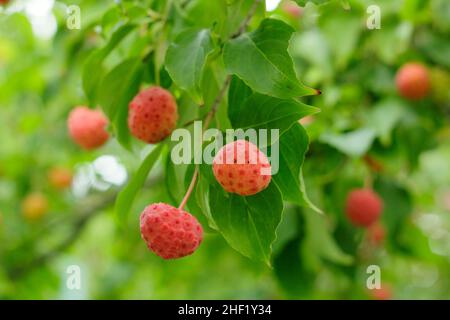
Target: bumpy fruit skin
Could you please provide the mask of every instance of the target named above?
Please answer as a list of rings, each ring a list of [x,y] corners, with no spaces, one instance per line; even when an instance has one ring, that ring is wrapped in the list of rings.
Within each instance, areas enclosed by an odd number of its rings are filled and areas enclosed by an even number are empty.
[[[213,160],[213,172],[215,177],[220,184],[227,192],[234,193],[244,196],[248,196],[253,195],[267,188],[271,180],[270,172],[271,168],[269,161],[266,155],[258,149],[258,147],[252,143],[244,140],[238,140],[222,147]]]
[[[427,68],[421,64],[417,63],[407,63],[401,67],[396,76],[396,83],[397,89],[401,96],[407,99],[412,100],[419,100],[425,97],[428,93],[430,89],[430,83],[429,74]]]
[[[22,203],[22,212],[25,217],[29,220],[38,220],[47,213],[48,209],[48,201],[45,195],[36,192],[30,194],[25,197]]]
[[[68,127],[69,133],[75,143],[87,150],[95,149],[101,146],[109,139],[109,135],[105,128],[108,124],[108,120],[104,114],[99,110],[92,110],[83,106],[78,106],[71,111],[68,118]]]
[[[71,171],[69,169],[56,167],[57,168],[52,168],[48,173],[48,177],[50,185],[53,187],[60,190],[65,189],[71,186],[73,176]]]
[[[361,227],[369,227],[378,220],[382,212],[383,204],[381,198],[373,191],[369,189],[355,189],[350,192],[347,197],[345,210],[348,218],[353,225]]]
[[[160,87],[151,87],[142,91],[132,99],[129,105],[128,125],[132,135],[145,142],[153,144],[160,142],[172,133],[175,128],[178,117],[177,105],[175,100],[170,92]]]
[[[381,223],[377,222],[376,222],[370,226],[367,230],[367,238],[370,243],[375,246],[381,246],[384,242],[386,236],[386,232],[385,228]]]
[[[184,257],[192,254],[198,247],[203,239],[203,228],[194,216],[187,212],[164,203],[158,203],[147,206],[142,213],[140,219],[140,225],[141,235],[147,244],[148,248],[163,259],[175,259]]]

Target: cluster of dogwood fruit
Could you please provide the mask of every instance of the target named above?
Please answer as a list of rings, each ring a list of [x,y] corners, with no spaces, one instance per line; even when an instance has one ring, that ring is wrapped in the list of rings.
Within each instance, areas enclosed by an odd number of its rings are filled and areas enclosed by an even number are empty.
[[[193,253],[199,246],[203,238],[203,229],[195,217],[183,210],[163,203],[148,205],[141,215],[141,233],[149,248],[164,259],[180,258]],[[239,140],[224,146],[215,157],[213,164],[214,175],[222,187],[228,192],[244,196],[253,195],[265,189],[271,181],[271,176],[260,173],[262,168],[270,168],[270,164],[265,154],[250,142]],[[138,139],[151,144],[158,143],[170,135],[175,128],[178,119],[177,104],[171,93],[161,87],[151,87],[140,92],[129,104],[128,126],[132,135]],[[352,190],[347,196],[345,212],[350,222],[355,226],[367,228],[368,239],[374,244],[382,243],[385,236],[385,230],[379,220],[383,207],[382,199],[370,188]],[[89,150],[99,148],[110,138],[107,130],[108,118],[99,110],[80,106],[73,109],[68,118],[68,127],[70,135],[74,142],[84,149]],[[411,100],[419,100],[426,96],[430,89],[430,79],[427,68],[419,63],[407,63],[397,72],[396,79],[397,90],[402,97]],[[47,212],[49,205],[45,195],[37,192],[28,195],[22,202],[22,213],[30,220],[37,220]],[[50,170],[48,176],[49,183],[56,189],[66,189],[71,185],[72,172],[65,168],[57,167]],[[248,161],[252,156],[256,156],[257,163]],[[9,0],[0,0],[0,5],[8,4]],[[244,162],[236,163],[236,159],[244,159]]]
[[[164,259],[180,258],[192,254],[203,240],[203,230],[196,218],[181,207],[177,208],[165,203],[155,203],[146,207],[140,216],[140,232],[149,249]],[[261,173],[263,168],[270,169],[270,164],[267,157],[255,144],[240,139],[222,147],[216,155],[213,162],[213,174],[225,191],[243,196],[253,195],[265,189],[271,181],[271,176]],[[156,144],[169,136],[176,127],[178,116],[176,101],[170,92],[160,87],[154,86],[143,90],[136,95],[129,104],[128,125],[131,134],[136,138],[150,144]],[[376,243],[382,242],[385,232],[379,221],[383,206],[381,198],[371,189],[354,189],[348,194],[345,211],[350,222],[355,226],[367,228],[370,239]],[[101,111],[82,106],[78,106],[71,111],[68,118],[68,130],[73,141],[81,147],[88,150],[100,147],[110,138],[106,128],[108,120]],[[399,93],[405,98],[413,100],[421,99],[428,93],[430,85],[427,70],[422,64],[410,63],[403,66],[397,73],[396,82]],[[245,159],[237,163],[236,159]],[[257,160],[249,162],[250,158]]]

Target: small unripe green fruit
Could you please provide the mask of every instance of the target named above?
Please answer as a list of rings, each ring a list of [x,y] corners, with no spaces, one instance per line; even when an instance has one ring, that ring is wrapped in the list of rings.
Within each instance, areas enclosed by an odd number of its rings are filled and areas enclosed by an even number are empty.
[[[431,95],[433,100],[440,104],[444,104],[449,105],[450,103],[450,74],[444,70],[438,68],[434,68],[430,70],[431,86]]]

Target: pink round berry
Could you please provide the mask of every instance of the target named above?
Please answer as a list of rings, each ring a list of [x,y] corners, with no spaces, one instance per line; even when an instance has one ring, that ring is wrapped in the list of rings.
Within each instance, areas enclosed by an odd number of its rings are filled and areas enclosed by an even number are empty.
[[[74,142],[83,148],[88,150],[95,149],[101,146],[109,139],[109,135],[105,128],[108,124],[108,120],[104,114],[99,110],[93,110],[83,106],[78,106],[71,111],[68,117],[68,121],[67,121],[69,133]]]
[[[142,213],[140,217],[140,228],[142,237],[147,244],[148,248],[163,259],[174,259],[184,257],[192,254],[198,247],[202,241],[203,237],[203,228],[194,216],[183,210],[174,207],[164,203],[158,203],[147,206]]]
[[[234,193],[245,196],[253,195],[265,189],[269,184],[271,180],[271,167],[267,156],[259,150],[257,146],[250,142],[243,140],[238,140],[222,147],[213,160],[213,173],[219,183],[227,192]]]
[[[170,92],[160,87],[151,87],[142,91],[133,98],[129,105],[128,125],[132,135],[145,142],[154,144],[161,141],[171,134],[175,128],[178,118],[177,105],[175,100]]]

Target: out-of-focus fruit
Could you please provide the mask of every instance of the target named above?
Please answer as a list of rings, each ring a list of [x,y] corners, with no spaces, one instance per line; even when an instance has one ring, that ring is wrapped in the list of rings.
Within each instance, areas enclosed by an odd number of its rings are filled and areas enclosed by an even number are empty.
[[[393,295],[393,293],[392,289],[390,285],[386,283],[382,283],[380,289],[373,289],[369,291],[369,293],[372,299],[377,300],[388,300],[392,299]]]
[[[73,176],[71,170],[64,168],[57,167],[51,169],[48,174],[48,178],[50,185],[56,189],[61,190],[65,189],[70,187],[72,182]]]
[[[366,235],[368,240],[372,245],[376,246],[380,246],[384,243],[386,235],[386,230],[384,226],[379,222],[376,222],[370,226],[367,230],[367,231]]]
[[[346,206],[345,210],[348,218],[353,225],[361,227],[369,227],[378,220],[382,212],[383,206],[382,200],[373,190],[369,189],[353,189],[348,195],[346,201]]]
[[[293,1],[284,1],[282,5],[282,11],[288,15],[290,17],[294,19],[296,19],[300,18],[303,13],[303,8],[298,5]]]
[[[47,212],[49,207],[47,197],[41,193],[35,192],[28,195],[23,199],[21,207],[22,208],[22,212],[25,218],[32,221],[37,220],[44,216]]]
[[[73,109],[69,115],[68,120],[68,127],[69,133],[75,143],[87,150],[95,149],[103,145],[108,139],[109,135],[106,129],[108,122],[108,120],[104,114],[99,110],[92,110],[84,106],[80,106]]]
[[[147,244],[148,248],[156,254],[164,259],[175,259],[190,255],[198,248],[203,239],[203,230],[196,218],[187,212],[164,203],[158,203],[147,206],[142,213],[140,219],[140,225],[141,235]]]

